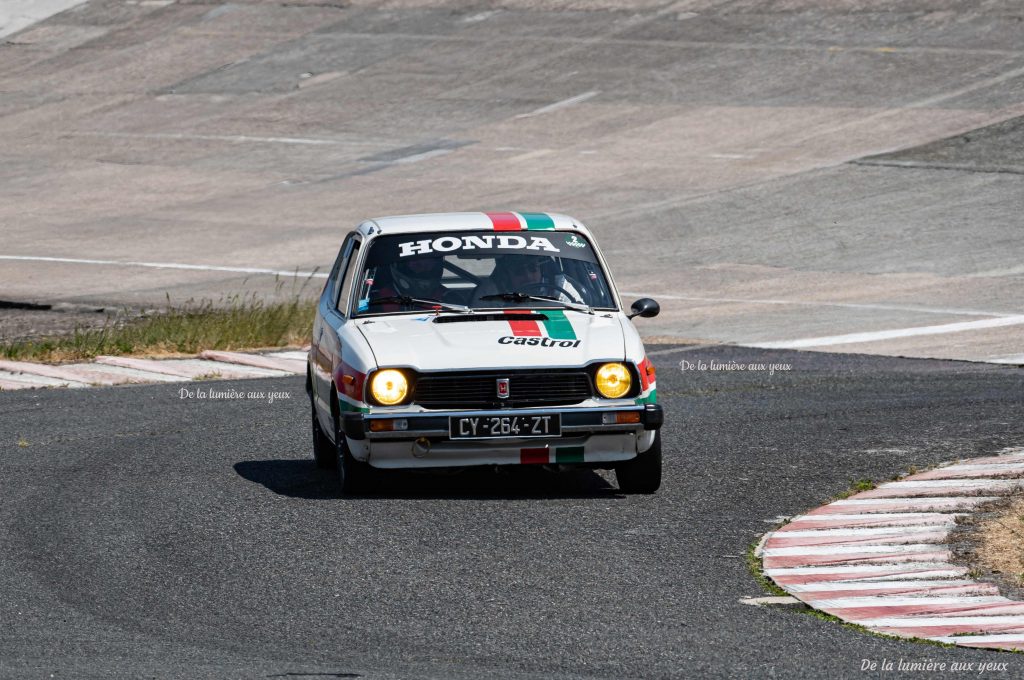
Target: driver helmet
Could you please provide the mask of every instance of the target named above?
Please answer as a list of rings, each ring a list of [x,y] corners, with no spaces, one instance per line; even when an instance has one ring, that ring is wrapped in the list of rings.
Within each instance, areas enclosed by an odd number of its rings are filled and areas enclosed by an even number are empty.
[[[541,255],[509,254],[496,258],[495,271],[503,284],[511,286],[516,282],[530,284],[543,283],[546,278],[546,264],[551,261],[549,257]]]
[[[395,289],[398,294],[422,298],[436,295],[440,286],[443,273],[443,260],[438,257],[418,257],[413,259],[396,262],[389,267]]]

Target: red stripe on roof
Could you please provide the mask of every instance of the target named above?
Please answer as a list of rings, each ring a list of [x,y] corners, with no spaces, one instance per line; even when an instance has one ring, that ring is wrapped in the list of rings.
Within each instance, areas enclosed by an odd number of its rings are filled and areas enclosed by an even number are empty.
[[[540,337],[542,334],[539,326],[536,321],[530,320],[510,320],[508,321],[512,334],[517,337]],[[530,313],[524,310],[504,310],[507,315]]]
[[[518,216],[510,212],[504,212],[500,213],[485,213],[491,221],[495,231],[518,231],[522,229]]]

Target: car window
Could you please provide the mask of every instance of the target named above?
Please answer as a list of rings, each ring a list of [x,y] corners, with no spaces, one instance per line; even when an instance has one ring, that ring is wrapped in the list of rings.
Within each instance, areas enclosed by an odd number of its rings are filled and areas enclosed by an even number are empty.
[[[356,274],[356,269],[352,264],[356,262],[358,258],[360,244],[358,240],[354,240],[352,244],[352,249],[346,264],[346,270],[340,279],[343,283],[341,288],[337,306],[338,311],[344,316],[348,316],[350,296]]]
[[[339,250],[326,281],[321,295],[327,297],[331,300],[335,299],[338,290],[337,283],[342,265],[345,260],[344,256],[349,242],[349,237],[343,242],[342,246]]]
[[[510,307],[556,308],[562,305],[541,300],[502,299],[499,294],[517,293],[588,305],[597,309],[617,309],[606,276],[589,240],[577,233],[556,231],[503,233],[491,231],[468,232],[434,232],[380,236],[371,242],[358,281],[358,315],[424,310],[424,304],[410,304],[397,298],[416,298],[471,306],[476,309],[500,309]]]

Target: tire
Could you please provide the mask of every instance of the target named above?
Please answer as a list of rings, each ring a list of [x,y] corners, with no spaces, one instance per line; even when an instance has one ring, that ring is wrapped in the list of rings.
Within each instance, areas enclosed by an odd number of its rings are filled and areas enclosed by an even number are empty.
[[[336,434],[335,459],[340,489],[343,496],[351,496],[363,494],[372,489],[375,482],[375,476],[373,468],[367,463],[358,461],[351,455],[343,432],[336,428]]]
[[[312,412],[312,424],[313,454],[317,467],[323,469],[334,469],[337,463],[335,447],[326,436],[319,423],[314,405]]]
[[[661,485],[662,473],[662,457],[660,431],[655,436],[652,445],[646,452],[640,453],[633,459],[620,463],[615,467],[616,477],[621,492],[627,494],[654,494]]]

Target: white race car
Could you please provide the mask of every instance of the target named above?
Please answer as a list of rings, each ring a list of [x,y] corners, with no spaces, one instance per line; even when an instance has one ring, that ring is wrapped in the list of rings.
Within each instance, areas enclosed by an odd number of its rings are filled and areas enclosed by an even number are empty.
[[[587,229],[577,220],[560,214],[508,212],[435,214],[386,217],[365,221],[346,237],[320,298],[308,361],[307,390],[311,400],[314,455],[319,467],[337,468],[343,494],[358,493],[380,469],[532,464],[614,469],[622,492],[651,494],[660,487],[662,460],[659,431],[664,415],[656,400],[655,372],[631,318],[656,316],[659,304],[646,298],[633,303],[630,315],[623,312],[606,264]]]

